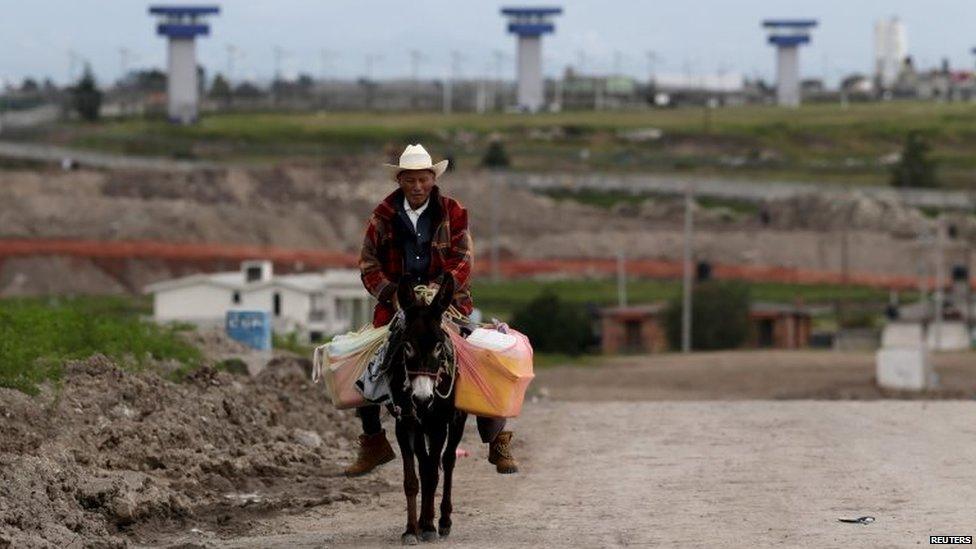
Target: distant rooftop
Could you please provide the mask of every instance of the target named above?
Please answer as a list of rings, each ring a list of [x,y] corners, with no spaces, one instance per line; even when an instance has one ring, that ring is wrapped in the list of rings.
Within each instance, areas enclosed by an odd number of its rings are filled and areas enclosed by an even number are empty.
[[[799,29],[812,28],[818,26],[818,21],[814,19],[769,19],[762,22],[762,26],[768,28],[790,28]]]
[[[213,5],[206,6],[176,5],[158,5],[149,7],[149,13],[153,15],[174,16],[195,16],[214,15],[219,14],[220,10],[219,6]]]
[[[562,8],[558,7],[521,7],[517,8],[511,7],[509,8],[501,8],[501,14],[509,16],[537,16],[558,15],[562,13]]]

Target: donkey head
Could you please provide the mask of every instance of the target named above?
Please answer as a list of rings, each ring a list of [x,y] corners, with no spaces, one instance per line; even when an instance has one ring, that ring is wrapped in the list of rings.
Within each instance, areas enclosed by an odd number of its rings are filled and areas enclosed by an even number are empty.
[[[402,345],[406,374],[405,388],[409,387],[412,398],[418,404],[430,405],[433,399],[435,387],[444,356],[447,336],[441,327],[442,316],[452,302],[456,282],[451,275],[445,273],[440,282],[440,286],[437,293],[429,305],[416,298],[414,288],[404,283],[398,289],[398,301],[404,312],[405,318]]]

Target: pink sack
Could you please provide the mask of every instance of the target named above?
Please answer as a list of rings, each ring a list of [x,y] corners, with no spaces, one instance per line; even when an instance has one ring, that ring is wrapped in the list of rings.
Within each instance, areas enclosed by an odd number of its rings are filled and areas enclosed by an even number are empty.
[[[509,418],[519,416],[527,387],[533,378],[533,351],[527,336],[511,329],[505,334],[493,330],[477,329],[467,340],[454,330],[446,329],[454,346],[457,370],[455,406],[459,409],[481,417]]]
[[[314,382],[324,378],[327,392],[334,406],[339,409],[356,408],[369,404],[355,385],[368,366],[370,360],[387,338],[388,327],[376,328],[369,326],[358,331],[336,337],[330,342],[315,349],[313,355],[313,370],[312,377]]]

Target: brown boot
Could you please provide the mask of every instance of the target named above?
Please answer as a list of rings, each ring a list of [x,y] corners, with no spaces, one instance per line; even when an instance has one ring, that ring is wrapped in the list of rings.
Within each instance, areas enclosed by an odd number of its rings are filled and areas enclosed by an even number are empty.
[[[511,431],[501,431],[489,445],[489,454],[488,461],[496,466],[497,472],[501,474],[510,474],[518,472],[518,466],[516,461],[511,454],[511,442],[513,434]]]
[[[396,457],[385,435],[385,431],[380,432],[372,435],[360,435],[359,440],[360,447],[356,461],[345,470],[346,476],[351,477],[364,475],[370,472],[377,467],[392,460]]]

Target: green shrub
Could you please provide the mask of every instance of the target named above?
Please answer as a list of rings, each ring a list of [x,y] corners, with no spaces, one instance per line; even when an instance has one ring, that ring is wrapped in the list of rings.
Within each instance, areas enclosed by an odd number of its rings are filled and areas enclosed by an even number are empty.
[[[931,147],[922,137],[918,131],[912,131],[907,134],[900,160],[892,167],[891,180],[891,185],[895,187],[939,187],[936,175],[936,164],[929,156]]]
[[[272,333],[272,347],[275,349],[286,350],[304,356],[311,356],[315,346],[299,341],[299,334],[293,331],[283,335]]]
[[[842,328],[852,329],[869,328],[874,328],[877,323],[877,315],[870,311],[862,311],[846,311],[839,316],[838,321],[838,325]]]
[[[506,168],[510,166],[510,160],[504,147],[500,140],[493,140],[489,145],[488,149],[481,162],[483,167],[496,169],[501,168]]]
[[[713,350],[738,348],[745,344],[750,332],[750,293],[748,285],[739,282],[717,281],[708,281],[694,286],[692,298],[692,349],[697,350]],[[682,318],[682,300],[679,295],[671,300],[667,309],[665,319],[665,327],[669,344],[672,350],[681,350]]]
[[[74,108],[83,120],[91,122],[98,121],[102,102],[102,93],[98,88],[90,66],[86,64],[83,75],[76,85],[71,90],[72,103]]]
[[[0,387],[14,388],[32,394],[36,392],[38,384],[48,379],[59,379],[64,360],[83,359],[98,353],[120,360],[124,366],[139,368],[154,360],[174,359],[189,367],[195,367],[202,363],[202,355],[200,351],[180,338],[174,329],[139,320],[131,305],[119,299],[110,298],[105,300],[89,299],[46,301],[31,299],[0,300]]]
[[[227,372],[236,375],[245,376],[249,376],[249,370],[247,365],[241,358],[229,358],[218,363],[215,367],[218,370]]]
[[[593,342],[591,322],[584,305],[562,301],[552,290],[544,290],[543,292],[515,312],[512,318],[512,326],[527,336],[536,352],[555,353],[562,353],[575,356],[585,352]]]

